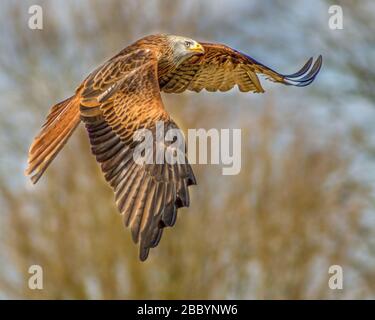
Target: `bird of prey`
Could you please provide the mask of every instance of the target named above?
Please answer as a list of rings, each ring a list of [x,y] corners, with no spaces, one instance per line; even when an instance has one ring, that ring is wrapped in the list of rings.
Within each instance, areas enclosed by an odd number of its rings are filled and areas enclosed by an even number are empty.
[[[93,153],[100,165],[106,180],[113,189],[117,208],[123,216],[125,225],[130,228],[134,242],[139,244],[139,258],[143,261],[147,259],[150,249],[158,245],[164,228],[175,224],[178,207],[189,207],[189,195],[188,186],[197,184],[191,167],[187,161],[182,164],[138,164],[132,156],[137,143],[132,136],[139,129],[148,129],[155,133],[155,122],[163,121],[165,129],[179,128],[164,108],[160,92],[179,93],[188,90],[199,92],[203,89],[210,91],[227,91],[237,85],[240,91],[260,93],[264,92],[258,74],[274,82],[301,87],[306,86],[313,82],[321,67],[322,57],[318,57],[314,64],[312,58],[296,73],[288,75],[281,74],[264,65],[247,55],[222,44],[198,42],[189,38],[174,35],[158,34],[144,37],[124,49],[92,72],[88,76],[77,88],[74,95],[52,107],[40,132],[35,138],[29,150],[27,175],[31,175],[32,182],[36,183],[81,122],[85,124]]]

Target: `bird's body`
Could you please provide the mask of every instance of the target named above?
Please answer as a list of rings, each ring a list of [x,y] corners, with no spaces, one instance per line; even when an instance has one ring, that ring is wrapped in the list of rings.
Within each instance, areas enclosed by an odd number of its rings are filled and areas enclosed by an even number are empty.
[[[282,75],[243,54],[224,45],[204,43],[200,43],[188,38],[169,35],[152,35],[141,39],[121,51],[90,74],[80,85],[73,96],[53,106],[41,131],[35,139],[29,151],[29,165],[26,171],[34,183],[38,181],[50,163],[65,144],[81,120],[86,126],[93,153],[100,164],[106,180],[114,190],[117,207],[124,216],[125,225],[130,227],[134,242],[140,242],[140,260],[146,260],[150,248],[158,244],[164,227],[171,226],[175,223],[178,207],[189,206],[189,197],[188,186],[196,183],[193,172],[187,161],[181,164],[137,164],[133,157],[134,150],[137,144],[133,138],[136,131],[140,129],[148,129],[155,135],[155,124],[161,121],[165,129],[178,128],[165,109],[159,92],[178,93],[188,90],[199,92],[203,89],[210,91],[227,91],[237,85],[241,91],[264,92],[257,75],[262,74],[273,81],[296,86],[305,86],[313,81],[321,66],[321,56],[312,67],[311,58],[299,72],[288,76]],[[168,148],[167,142],[163,147]]]

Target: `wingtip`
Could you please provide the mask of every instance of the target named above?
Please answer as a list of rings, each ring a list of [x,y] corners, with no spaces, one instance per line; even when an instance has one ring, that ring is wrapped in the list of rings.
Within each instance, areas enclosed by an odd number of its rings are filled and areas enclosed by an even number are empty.
[[[288,75],[284,75],[284,77],[289,78],[297,78],[304,74],[305,74],[305,72],[309,70],[311,66],[313,61],[313,57],[310,57],[308,60],[300,70],[292,74]]]
[[[35,169],[32,167],[30,166],[24,170],[24,175],[28,178],[29,178],[33,185],[34,185],[38,182],[41,177],[43,172],[41,172],[35,173]],[[34,173],[36,174],[33,174]]]
[[[35,185],[39,180],[41,176],[42,175],[37,174],[35,175],[30,177],[30,179],[33,185]]]
[[[35,185],[37,181],[36,177],[35,179],[35,174],[34,176],[30,176],[32,173],[32,171],[30,167],[29,167],[24,170],[24,174],[26,178],[29,178],[33,185]]]
[[[139,258],[141,262],[143,262],[147,260],[149,253],[150,248],[140,248],[139,254]]]
[[[288,75],[284,75],[284,80],[285,84],[290,85],[292,85],[298,87],[304,87],[311,84],[313,82],[320,71],[322,66],[322,60],[323,62],[322,54],[321,56],[320,54],[312,66],[312,64],[313,58],[311,57],[300,70],[293,74]]]

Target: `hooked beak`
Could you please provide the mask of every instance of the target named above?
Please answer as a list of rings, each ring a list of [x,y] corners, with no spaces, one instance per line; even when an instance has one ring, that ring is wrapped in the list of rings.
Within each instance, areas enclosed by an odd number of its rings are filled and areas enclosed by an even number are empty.
[[[200,43],[196,42],[194,45],[189,48],[189,51],[191,51],[195,53],[204,54],[205,52],[204,48]]]

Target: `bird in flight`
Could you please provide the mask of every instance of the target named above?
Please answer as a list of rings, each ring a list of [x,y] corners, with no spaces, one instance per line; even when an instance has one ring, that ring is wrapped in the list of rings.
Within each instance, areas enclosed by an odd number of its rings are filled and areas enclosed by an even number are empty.
[[[260,93],[264,92],[258,74],[274,82],[301,87],[307,86],[313,82],[322,65],[322,56],[318,57],[314,64],[311,57],[297,73],[286,75],[281,74],[262,64],[245,54],[221,44],[199,42],[185,37],[171,35],[159,34],[144,37],[124,49],[92,72],[88,76],[77,88],[74,95],[52,107],[41,130],[34,140],[29,150],[27,174],[31,176],[32,183],[37,182],[80,123],[84,122],[93,152],[100,165],[105,178],[114,191],[116,204],[124,219],[125,225],[130,228],[134,242],[139,244],[139,258],[143,261],[147,259],[150,249],[158,245],[164,228],[173,226],[176,220],[177,208],[189,206],[189,186],[197,184],[191,167],[188,162],[171,164],[138,164],[132,155],[138,143],[132,137],[138,129],[148,129],[155,135],[156,122],[162,121],[165,129],[179,129],[164,107],[160,92],[179,93],[188,90],[199,92],[203,89],[210,91],[227,91],[237,85],[240,91]]]

